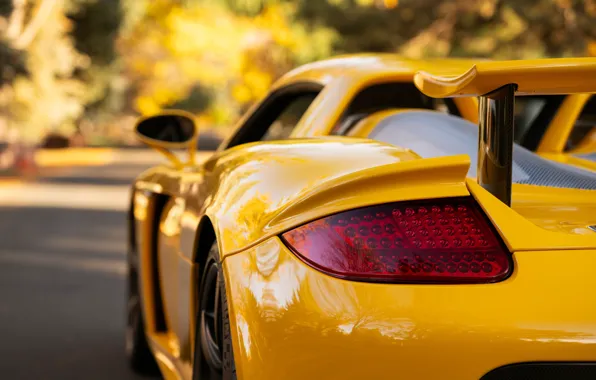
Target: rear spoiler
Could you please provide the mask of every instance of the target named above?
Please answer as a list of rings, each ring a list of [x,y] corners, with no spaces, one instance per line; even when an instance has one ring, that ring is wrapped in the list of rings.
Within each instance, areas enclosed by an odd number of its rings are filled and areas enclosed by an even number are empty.
[[[552,59],[478,62],[465,72],[458,76],[448,77],[435,76],[431,73],[420,71],[415,74],[414,81],[419,90],[428,96],[437,98],[469,96],[481,96],[508,84],[517,84],[516,95],[596,93],[596,58],[572,58],[570,59]]]
[[[479,119],[478,168],[477,173],[478,183],[507,205],[511,205],[512,161],[515,95],[596,93],[596,58],[572,58],[570,59],[547,59],[533,60],[478,62],[461,75],[450,77],[437,76],[423,71],[417,72],[414,77],[414,82],[418,89],[426,95],[437,98],[471,96],[479,96]]]

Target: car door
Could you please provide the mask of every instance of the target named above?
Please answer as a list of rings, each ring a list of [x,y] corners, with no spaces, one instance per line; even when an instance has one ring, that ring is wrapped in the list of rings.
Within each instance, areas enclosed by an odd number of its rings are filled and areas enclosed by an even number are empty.
[[[170,346],[174,352],[181,350],[181,343],[179,338],[183,332],[183,328],[179,324],[180,319],[179,314],[180,264],[179,260],[180,254],[180,225],[185,203],[184,198],[177,194],[169,194],[161,215],[159,222],[157,241],[157,261],[159,280],[160,280],[166,329],[168,336]],[[180,179],[180,175],[173,178]]]

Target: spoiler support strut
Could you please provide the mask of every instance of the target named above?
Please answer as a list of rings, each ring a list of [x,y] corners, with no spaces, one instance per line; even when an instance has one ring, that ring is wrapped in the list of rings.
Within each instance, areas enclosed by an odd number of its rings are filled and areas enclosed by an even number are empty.
[[[427,96],[438,98],[463,97],[479,97],[479,133],[477,178],[480,185],[508,206],[511,205],[513,134],[515,93],[519,96],[530,95],[545,95],[595,93],[596,83],[596,59],[592,58],[553,59],[500,61],[478,61],[466,71],[458,75],[448,72],[446,76],[436,75],[423,71],[418,71],[413,78],[417,88]]]
[[[479,184],[508,206],[511,206],[512,172],[513,162],[512,158],[514,129],[514,109],[516,84],[507,84],[495,90],[479,97],[479,125],[478,158],[477,179]]]

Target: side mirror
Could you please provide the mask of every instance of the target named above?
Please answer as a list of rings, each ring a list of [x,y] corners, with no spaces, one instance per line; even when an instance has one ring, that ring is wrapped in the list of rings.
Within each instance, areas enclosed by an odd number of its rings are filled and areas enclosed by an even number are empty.
[[[192,114],[184,111],[174,110],[168,110],[157,115],[141,118],[135,126],[135,132],[138,139],[148,145],[154,148],[163,154],[177,166],[182,166],[180,160],[168,149],[189,148],[190,161],[194,161],[194,154],[196,147],[196,142],[198,135],[198,129],[196,125]]]

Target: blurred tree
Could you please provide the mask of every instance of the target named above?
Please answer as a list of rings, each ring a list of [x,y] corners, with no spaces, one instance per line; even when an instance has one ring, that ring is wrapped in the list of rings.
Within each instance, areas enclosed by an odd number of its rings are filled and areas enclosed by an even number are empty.
[[[394,52],[411,57],[448,56],[468,56],[506,58],[526,58],[596,54],[596,0],[215,0],[0,0],[0,137],[7,126],[34,142],[48,131],[73,132],[81,123],[86,131],[105,134],[123,129],[120,122],[136,112],[146,114],[168,107],[181,107],[201,114],[200,120],[213,125],[228,124],[255,101],[263,96],[276,78],[295,66],[338,53],[363,52]]]
[[[180,109],[188,111],[194,113],[200,113],[206,111],[210,106],[212,102],[213,94],[210,90],[205,88],[198,84],[194,84],[196,85],[190,90],[188,95],[184,98],[177,101],[169,105],[165,105],[164,108],[176,109]]]
[[[12,48],[12,46],[6,41],[0,39],[0,88],[5,84],[11,83],[16,75],[25,75],[27,72],[24,52]]]
[[[308,21],[334,28],[342,37],[334,48],[338,51],[345,52],[376,51],[394,51],[413,57],[444,56],[450,55],[507,58],[528,58],[548,56],[574,56],[586,54],[587,43],[596,39],[596,1],[566,0],[436,0],[366,1],[344,0],[313,1],[303,0],[300,4],[299,16]]]
[[[87,58],[76,51],[69,33],[71,25],[65,14],[68,5],[65,1],[51,0],[32,1],[20,0],[13,0],[12,12],[9,17],[5,31],[5,41],[12,49],[26,53],[25,64],[29,75],[17,75],[12,82],[10,88],[2,87],[3,115],[8,128],[19,131],[22,139],[33,142],[39,139],[45,131],[53,129],[71,129],[71,123],[82,111],[81,98],[85,90],[81,82],[72,77],[75,70],[86,67],[89,62]]]
[[[10,87],[4,86],[1,91],[0,101],[3,107],[2,118],[5,126],[18,131],[23,139],[34,142],[50,131],[69,133],[75,130],[75,123],[83,114],[87,103],[95,102],[103,97],[112,73],[105,74],[115,56],[113,45],[119,22],[118,1],[76,0],[12,0],[11,5],[0,8],[5,20],[4,37],[0,50],[3,79],[7,80],[6,70],[10,73]]]
[[[264,94],[275,79],[294,66],[334,54],[366,51],[381,52],[396,52],[412,57],[445,56],[449,55],[508,58],[579,55],[584,54],[589,40],[594,38],[594,1],[558,0],[519,0],[515,2],[502,0],[347,0],[206,0],[200,1],[144,0],[135,4],[135,17],[128,17],[127,32],[121,36],[120,47],[124,57],[127,74],[133,84],[136,109],[142,113],[153,113],[188,96],[198,84],[213,96],[204,115],[209,123],[227,123]]]
[[[123,17],[120,4],[120,0],[74,0],[67,16],[73,23],[72,34],[75,41],[75,48],[90,58],[94,65],[104,65],[112,63],[116,57],[115,44]]]
[[[576,56],[586,54],[587,43],[596,37],[595,18],[594,8],[590,11],[589,2],[566,0],[535,0],[511,1],[485,0],[474,2],[463,0],[443,1],[438,5],[435,21],[402,49],[404,53],[416,57],[428,55],[446,55],[491,57],[501,59],[537,58],[547,56]]]
[[[74,0],[67,15],[73,23],[72,35],[74,39],[76,49],[88,57],[91,64],[85,69],[75,71],[76,77],[85,83],[86,89],[83,99],[84,111],[76,121],[77,126],[84,120],[87,127],[80,131],[87,136],[91,132],[95,134],[105,134],[109,133],[104,127],[126,109],[126,81],[122,74],[122,65],[116,50],[116,42],[125,17],[123,8],[120,0]]]
[[[324,28],[310,29],[300,23],[293,23],[295,7],[289,3],[268,5],[254,15],[231,12],[229,8],[215,1],[208,2],[177,2],[157,0],[147,5],[144,16],[138,19],[137,24],[121,37],[120,46],[122,52],[126,51],[127,76],[131,78],[136,89],[136,106],[140,113],[152,113],[187,96],[199,84],[214,96],[205,114],[206,121],[210,123],[227,123],[252,102],[266,93],[273,80],[295,65],[331,55],[330,42],[334,36],[332,32]]]

